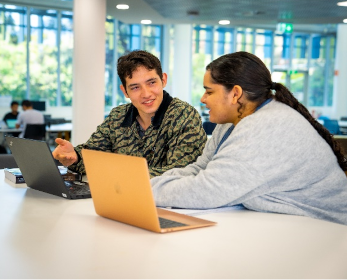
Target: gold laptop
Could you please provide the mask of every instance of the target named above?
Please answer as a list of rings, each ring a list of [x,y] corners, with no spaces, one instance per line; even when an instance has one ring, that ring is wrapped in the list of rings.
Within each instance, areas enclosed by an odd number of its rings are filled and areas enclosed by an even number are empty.
[[[156,207],[152,192],[147,162],[145,158],[98,151],[82,149],[82,154],[85,166],[90,189],[96,213],[101,216],[138,227],[152,231],[161,233],[210,226],[217,223],[173,212]],[[173,226],[159,224],[170,224],[172,220],[174,224]]]

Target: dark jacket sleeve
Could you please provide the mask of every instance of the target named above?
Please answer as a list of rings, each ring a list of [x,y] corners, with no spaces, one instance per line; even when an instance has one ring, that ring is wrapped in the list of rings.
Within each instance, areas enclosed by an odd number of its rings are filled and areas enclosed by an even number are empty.
[[[171,169],[184,167],[191,163],[195,162],[196,160],[201,154],[207,140],[206,134],[202,126],[200,115],[195,108],[189,105],[190,106],[184,106],[182,110],[175,110],[173,119],[175,120],[170,123],[170,128],[168,132],[169,136],[166,145],[167,151],[165,164],[159,167],[150,167],[149,169],[151,177],[159,176],[166,171]]]

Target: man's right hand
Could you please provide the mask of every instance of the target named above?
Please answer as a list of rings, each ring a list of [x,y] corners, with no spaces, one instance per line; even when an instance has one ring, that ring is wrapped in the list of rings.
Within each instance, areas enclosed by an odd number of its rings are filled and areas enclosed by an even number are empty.
[[[77,162],[78,158],[73,146],[69,141],[60,138],[56,138],[55,141],[58,145],[52,153],[54,158],[64,165],[65,166],[69,166]]]

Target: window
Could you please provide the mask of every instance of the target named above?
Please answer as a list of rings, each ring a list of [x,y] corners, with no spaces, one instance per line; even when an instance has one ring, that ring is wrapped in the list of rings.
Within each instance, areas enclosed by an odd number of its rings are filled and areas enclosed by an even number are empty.
[[[213,30],[212,26],[200,25],[202,26],[195,26],[193,32],[193,41],[192,74],[192,92],[191,101],[193,106],[199,106],[201,97],[204,91],[203,86],[203,78],[205,71],[206,66],[213,58],[212,53],[213,55]]]
[[[236,46],[237,44],[236,51],[244,51],[252,53],[254,53],[254,45],[253,47],[254,39],[254,33],[252,29],[248,28],[238,28],[237,31],[237,39]]]
[[[323,36],[318,34],[312,35],[312,41],[311,58],[309,70],[310,75],[309,88],[309,97],[308,106],[332,106],[333,92],[333,79],[334,75],[335,53],[335,48],[336,40],[335,36],[330,35],[328,36]]]
[[[307,70],[308,68],[308,47],[310,39],[310,36],[307,34],[294,34],[294,42],[292,60],[292,69],[299,70]]]
[[[143,26],[142,27],[142,31],[143,45],[142,49],[144,49],[151,53],[159,58],[161,57],[161,52],[162,52],[161,48],[162,44],[162,37],[161,39],[162,33],[162,28],[161,26],[149,25],[145,25]]]
[[[58,89],[60,84],[60,92],[58,91],[57,101],[57,105],[68,106],[72,104],[73,90],[72,88],[73,66],[73,15],[71,11],[61,11],[61,20],[60,43],[60,52],[58,52],[58,56],[60,53],[60,58],[59,62],[61,67],[58,67]]]
[[[72,87],[73,65],[73,11],[64,11],[49,9],[28,8],[19,6],[0,4],[0,74],[2,78],[0,85],[0,94],[10,96],[14,100],[19,100],[27,99],[48,101],[49,106],[71,106],[73,95]],[[106,33],[105,96],[105,107],[107,111],[114,106],[128,102],[119,88],[120,82],[116,72],[116,63],[118,57],[132,50],[139,49],[144,49],[152,53],[161,59],[162,51],[162,25],[154,25],[124,24],[109,16],[105,21]]]
[[[43,9],[29,8],[11,5],[0,5],[0,72],[2,77],[5,77],[0,85],[0,89],[1,95],[7,95],[11,96],[13,100],[19,100],[27,99],[48,101],[50,106],[71,105],[72,97],[72,51],[73,45],[72,22],[72,12],[47,9]]]
[[[33,100],[47,100],[51,106],[55,106],[57,100],[58,82],[57,84],[58,68],[58,59],[57,52],[58,48],[57,39],[57,11],[53,10],[48,10],[30,9],[30,25],[29,62],[30,85],[29,90],[29,98]]]
[[[105,111],[107,112],[111,110],[113,106],[124,104],[129,102],[129,99],[126,99],[119,86],[121,82],[117,74],[117,59],[128,52],[138,49],[146,50],[157,56],[161,61],[162,47],[162,35],[163,29],[161,25],[153,25],[125,24],[109,16],[106,23],[106,65],[105,78],[106,82],[105,101]]]
[[[199,106],[202,93],[202,83],[206,65],[214,59],[224,54],[236,51],[245,51],[253,53],[262,59],[262,60],[272,73],[272,79],[276,82],[282,83],[290,89],[296,98],[306,106],[332,106],[333,94],[333,85],[335,54],[336,34],[331,34],[327,35],[306,33],[287,33],[279,34],[272,30],[243,28],[239,27],[231,28],[200,25],[194,27],[194,33],[192,41],[194,55],[192,59],[193,63],[192,86],[192,105]],[[213,46],[210,45],[210,37],[214,38]]]
[[[27,43],[27,17],[26,19],[27,12],[26,8],[17,6],[7,5],[0,5],[0,74],[1,78],[0,89],[0,94],[3,96],[11,96],[13,100],[21,100],[26,97],[27,85],[27,53],[26,49]]]
[[[274,51],[273,66],[274,70],[289,70],[290,66],[289,64],[290,62],[290,51],[289,53],[291,39],[290,35],[286,34],[276,34],[274,38]]]
[[[105,73],[105,107],[110,109],[114,103],[113,99],[114,93],[113,95],[114,87],[114,71],[116,71],[115,66],[115,27],[116,23],[114,19],[110,17],[108,17],[105,24],[106,34],[106,46],[105,50],[106,50]]]
[[[336,46],[336,40],[335,36],[328,36],[328,51],[327,56],[326,75],[327,79],[326,80],[326,86],[325,95],[327,96],[326,100],[327,106],[332,106],[333,102],[333,86],[334,82],[335,62],[335,58],[336,52],[335,54]]]
[[[192,105],[199,106],[203,90],[202,84],[206,65],[214,59],[224,54],[236,51],[245,51],[253,53],[262,59],[271,72],[276,82],[282,82],[292,90],[304,105],[313,106],[332,106],[336,34],[299,32],[279,34],[272,30],[225,26],[195,25],[192,40],[192,78],[191,95]],[[72,11],[44,8],[25,7],[13,5],[0,4],[0,95],[10,96],[13,100],[32,99],[47,101],[50,106],[71,106],[73,95],[72,89],[73,41],[73,15]],[[105,103],[106,112],[114,106],[128,102],[119,88],[120,82],[116,70],[117,58],[127,52],[137,49],[144,49],[154,54],[162,61],[163,49],[163,25],[153,25],[125,24],[109,16],[105,21],[106,32]],[[171,48],[170,55],[171,60],[173,52]]]
[[[235,40],[234,30],[235,29],[231,28],[218,27],[215,31],[214,38],[214,47],[215,45],[214,52],[214,58],[216,58],[224,54],[233,52],[235,48],[234,46]]]
[[[255,55],[259,57],[265,64],[270,70],[271,68],[272,54],[272,50],[273,32],[268,30],[261,30],[257,29],[255,35]]]

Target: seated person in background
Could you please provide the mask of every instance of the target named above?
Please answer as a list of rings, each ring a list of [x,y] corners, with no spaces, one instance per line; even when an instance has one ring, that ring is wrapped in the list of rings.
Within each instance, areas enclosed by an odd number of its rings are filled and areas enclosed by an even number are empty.
[[[150,179],[157,206],[204,209],[243,204],[245,208],[256,211],[300,215],[326,220],[347,225],[347,178],[344,172],[347,168],[347,162],[338,144],[324,127],[315,120],[305,108],[284,85],[272,82],[270,72],[259,58],[246,52],[237,52],[219,57],[207,66],[204,81],[205,92],[200,100],[209,108],[210,121],[218,124],[200,157],[193,163],[184,168],[171,170],[158,177]]]
[[[19,114],[18,110],[19,104],[17,101],[12,101],[10,107],[11,108],[11,112],[7,113],[3,118],[3,120],[7,125],[7,120],[16,120]],[[12,133],[7,133],[13,136],[18,137],[20,133],[18,132],[10,132]]]
[[[81,149],[94,149],[135,156],[145,157],[148,163],[151,177],[159,175],[174,167],[183,167],[195,161],[202,151],[207,138],[202,126],[200,116],[196,109],[187,103],[172,97],[163,89],[167,82],[167,74],[163,73],[159,59],[146,51],[137,50],[118,58],[117,71],[122,83],[120,87],[124,95],[131,100],[131,104],[126,104],[113,108],[109,115],[91,136],[87,142],[79,145],[74,148],[70,142],[57,138],[55,143],[59,144],[53,152],[53,157],[73,171],[85,173],[85,169],[81,153]]]
[[[33,109],[32,103],[28,100],[23,100],[21,105],[22,105],[23,112],[20,113],[17,120],[16,128],[22,127],[23,131],[19,134],[19,137],[24,137],[25,129],[27,124],[44,124],[44,117],[42,113],[40,111]]]
[[[9,119],[17,119],[19,113],[18,111],[19,103],[16,101],[12,101],[10,106],[11,108],[11,112],[7,113],[3,118],[3,122],[4,120],[5,122]]]

